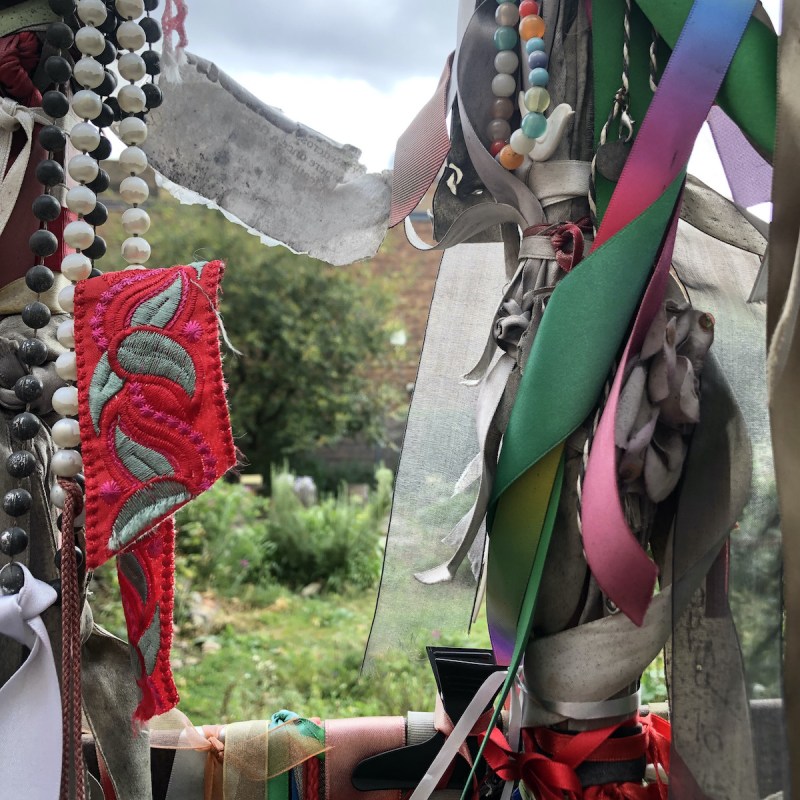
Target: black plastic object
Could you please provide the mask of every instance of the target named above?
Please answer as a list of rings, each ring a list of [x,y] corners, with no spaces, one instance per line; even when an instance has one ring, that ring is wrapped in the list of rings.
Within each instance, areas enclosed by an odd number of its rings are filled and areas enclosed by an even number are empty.
[[[444,709],[454,724],[458,722],[477,691],[492,673],[505,668],[495,664],[491,650],[433,647],[428,647],[427,651]],[[426,742],[392,750],[364,759],[354,769],[351,780],[355,789],[362,791],[374,791],[416,788],[446,740],[445,734],[438,732]],[[449,789],[464,787],[470,768],[462,759],[457,759],[448,784]],[[473,757],[477,754],[477,742],[467,742]]]

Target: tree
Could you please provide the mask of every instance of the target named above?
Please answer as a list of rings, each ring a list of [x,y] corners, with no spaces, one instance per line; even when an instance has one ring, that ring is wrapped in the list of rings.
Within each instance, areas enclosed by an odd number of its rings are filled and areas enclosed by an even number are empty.
[[[147,203],[153,224],[147,235],[153,250],[150,268],[220,258],[227,262],[220,310],[229,339],[242,355],[224,354],[224,369],[236,442],[254,470],[269,476],[269,466],[295,454],[350,434],[365,433],[374,440],[380,433],[387,391],[369,379],[369,370],[389,351],[385,325],[392,304],[387,285],[365,280],[365,270],[359,265],[335,268],[279,246],[269,247],[218,212],[200,206],[183,206],[164,196]],[[115,214],[101,232],[108,242],[108,254],[98,265],[105,270],[121,268],[118,255],[122,234]]]

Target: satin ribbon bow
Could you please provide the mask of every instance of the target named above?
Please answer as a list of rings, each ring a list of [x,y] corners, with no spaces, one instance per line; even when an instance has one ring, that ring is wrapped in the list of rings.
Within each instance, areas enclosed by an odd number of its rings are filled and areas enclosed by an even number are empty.
[[[19,565],[24,573],[24,583],[18,594],[0,596],[0,633],[28,647],[31,651],[25,661],[0,689],[0,737],[9,750],[0,761],[0,783],[3,797],[52,798],[58,797],[62,759],[61,697],[54,659],[48,634],[40,615],[54,603],[57,594],[51,586],[34,578],[25,566]]]
[[[272,720],[247,721],[223,725],[193,726],[187,716],[176,710],[153,722],[155,729],[151,729],[151,747],[176,750],[176,762],[170,777],[167,800],[173,800],[196,795],[192,787],[198,785],[197,761],[178,764],[178,756],[187,751],[206,755],[203,773],[203,800],[222,800],[235,797],[239,800],[263,800],[268,782],[327,750],[322,729],[310,720],[299,717],[274,716]],[[165,724],[168,729],[159,729],[159,724]]]
[[[562,800],[565,792],[570,799],[582,797],[582,786],[573,768],[567,764],[556,761],[543,754],[534,752],[518,753],[513,751],[499,730],[495,728],[491,733],[484,751],[485,760],[494,773],[505,782],[522,782],[541,800]]]
[[[633,736],[611,738],[612,734],[632,721],[624,721],[606,728],[569,735],[546,729],[529,729],[525,731],[526,744],[533,749],[529,752],[517,753],[512,750],[505,738],[497,729],[493,730],[483,752],[488,765],[502,780],[523,783],[540,800],[563,800],[564,793],[571,800],[667,800],[668,789],[660,774],[659,766],[669,773],[670,724],[653,714],[637,719],[642,726],[642,732]],[[656,767],[656,782],[648,784],[629,782],[583,787],[575,769],[586,760],[607,761],[632,760],[643,756]],[[540,751],[544,746],[552,755]]]

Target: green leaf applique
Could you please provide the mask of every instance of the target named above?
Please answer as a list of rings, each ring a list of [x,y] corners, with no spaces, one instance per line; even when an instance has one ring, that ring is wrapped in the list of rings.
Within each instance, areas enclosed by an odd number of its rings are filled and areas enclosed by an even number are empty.
[[[135,441],[122,432],[121,428],[117,425],[114,432],[115,445],[118,457],[129,472],[141,482],[144,483],[153,478],[171,476],[175,474],[171,464],[164,455]]]
[[[155,327],[164,328],[172,321],[179,306],[183,292],[184,284],[182,276],[178,275],[174,282],[163,291],[141,304],[134,313],[131,319],[131,326],[142,326],[147,325]]]
[[[195,368],[190,355],[180,344],[168,336],[154,331],[135,331],[120,342],[117,352],[117,358],[124,369],[133,374],[152,375],[166,378],[178,384],[191,396],[194,392],[196,380]]]
[[[124,387],[124,380],[115,374],[111,368],[107,353],[103,353],[95,368],[89,387],[89,410],[95,432],[99,435],[100,431],[99,421],[105,405]]]
[[[142,533],[150,529],[155,521],[175,509],[192,497],[182,483],[167,480],[145,486],[136,491],[124,504],[112,526],[112,534],[109,544],[109,549],[115,552],[123,549]]]

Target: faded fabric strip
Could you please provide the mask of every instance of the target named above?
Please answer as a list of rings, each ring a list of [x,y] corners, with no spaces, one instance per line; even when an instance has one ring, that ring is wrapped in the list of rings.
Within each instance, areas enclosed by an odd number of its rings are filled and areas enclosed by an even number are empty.
[[[800,720],[800,553],[800,427],[797,420],[797,399],[800,394],[800,249],[800,194],[797,190],[796,169],[800,159],[800,106],[796,90],[796,79],[800,71],[800,4],[789,2],[783,4],[783,23],[780,49],[779,96],[779,111],[773,191],[774,212],[770,234],[770,258],[767,312],[769,402],[776,476],[782,521],[785,622],[784,688],[787,720]],[[800,792],[800,730],[795,723],[788,731],[792,791],[796,795]]]
[[[738,127],[720,107],[713,106],[707,120],[729,184],[735,204],[747,208],[770,200],[773,174],[772,167],[752,146]]]
[[[390,228],[400,222],[414,210],[433,182],[450,148],[450,140],[446,125],[448,92],[454,55],[448,57],[435,93],[420,111],[398,140],[394,165],[389,222]]]
[[[225,399],[217,325],[217,294],[224,264],[217,262],[145,271],[111,273],[77,284],[75,299],[75,326],[82,448],[86,465],[87,566],[94,569],[110,557],[130,549],[189,500],[207,489],[235,463],[227,404]]]
[[[351,778],[354,767],[365,758],[405,746],[405,717],[364,717],[362,718],[329,720],[324,723],[326,746],[331,749],[326,753],[325,770],[325,800],[362,800],[364,794],[353,787]],[[399,790],[369,792],[370,800],[400,800],[403,793]]]

